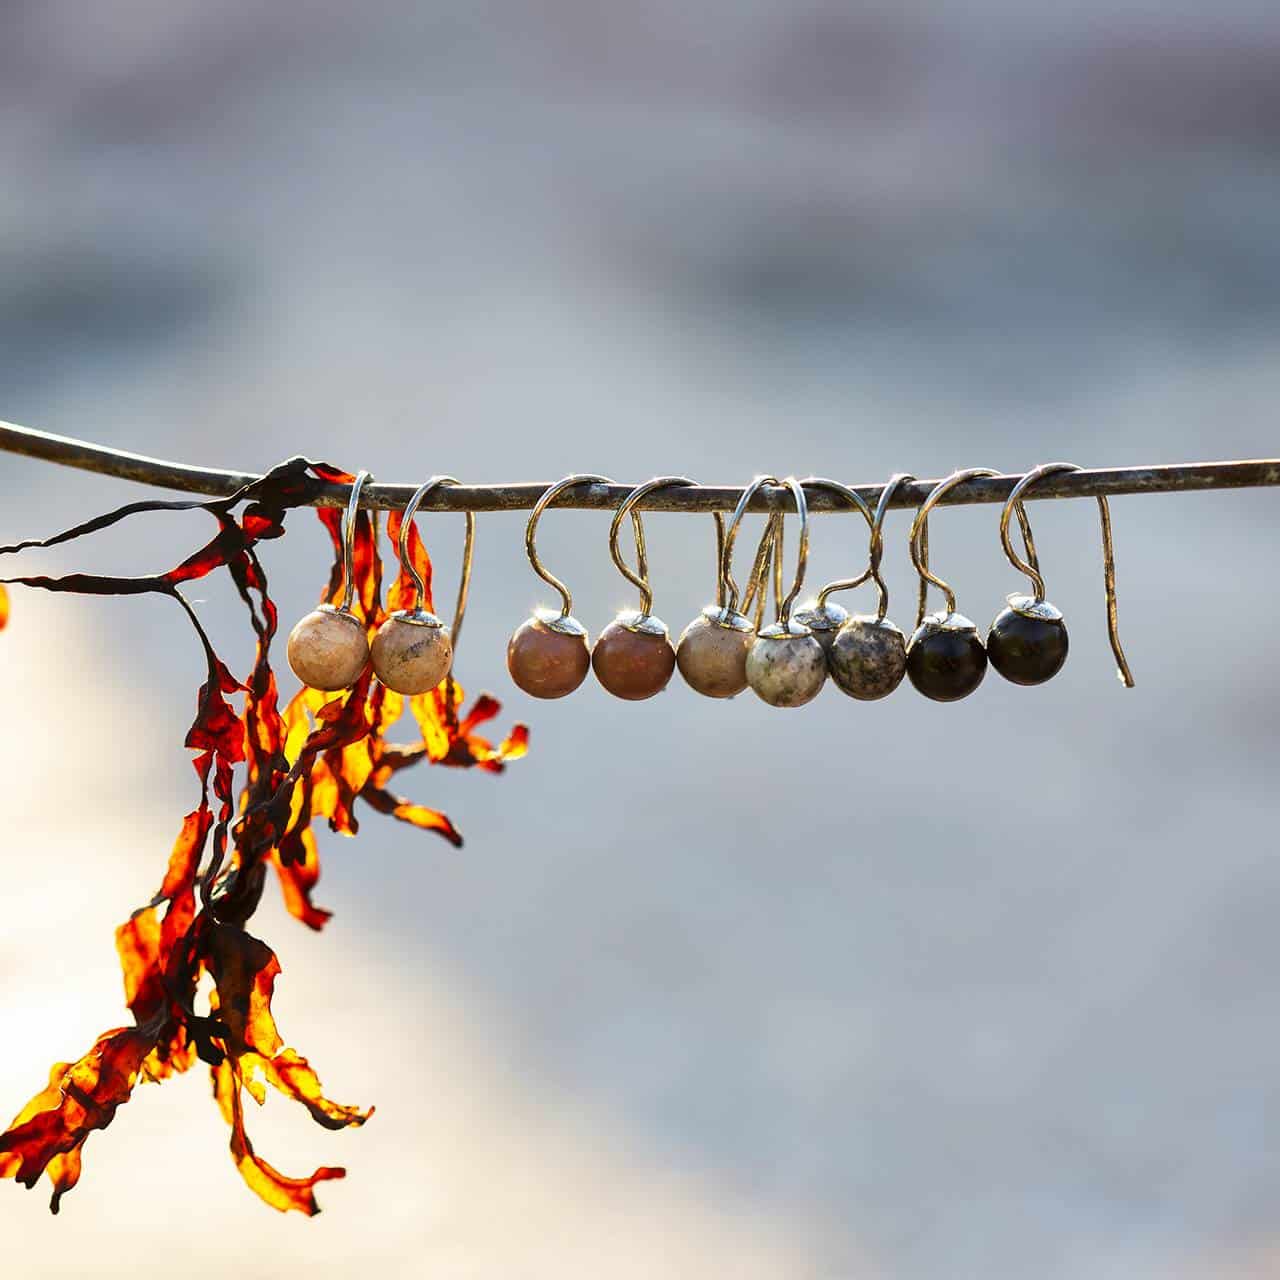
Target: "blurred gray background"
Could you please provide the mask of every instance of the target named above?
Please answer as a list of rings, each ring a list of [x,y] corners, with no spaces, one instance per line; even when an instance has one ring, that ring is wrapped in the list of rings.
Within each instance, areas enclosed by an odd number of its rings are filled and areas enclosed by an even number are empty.
[[[992,676],[968,702],[944,708],[904,690],[865,706],[829,691],[803,712],[700,700],[679,684],[648,704],[618,705],[591,684],[563,703],[536,705],[509,685],[504,639],[542,593],[522,555],[522,517],[483,517],[459,677],[532,725],[532,755],[500,779],[440,770],[411,778],[413,795],[446,808],[468,836],[463,852],[369,814],[358,843],[327,838],[318,900],[337,915],[316,938],[269,901],[254,924],[282,956],[278,1019],[339,1099],[379,1104],[365,1130],[331,1136],[277,1101],[249,1119],[258,1150],[289,1173],[345,1162],[317,1221],[276,1217],[240,1186],[202,1075],[142,1091],[87,1148],[84,1181],[52,1220],[38,1192],[0,1186],[7,1275],[128,1277],[161,1264],[188,1275],[417,1277],[1182,1278],[1280,1275],[1280,865],[1274,856],[1276,498],[1245,492],[1116,501],[1121,625],[1138,686],[1119,687],[1106,643],[1094,504],[1033,507],[1050,593],[1072,624],[1072,660],[1052,685],[1021,691]],[[1270,3],[915,3],[367,4],[44,0],[0,5],[0,417],[189,462],[257,469],[297,451],[394,479],[551,480],[573,469],[740,484],[762,469],[860,481],[1064,459],[1097,466],[1275,454],[1280,367],[1280,17]],[[180,742],[201,668],[186,625],[166,604],[17,595],[0,652],[2,1118],[123,1014],[110,930],[153,891],[193,784]],[[0,456],[0,540],[39,535],[141,495],[131,486]],[[933,558],[982,625],[1021,582],[1001,557],[994,508],[940,512]],[[601,515],[550,513],[541,545],[594,633],[632,593],[609,563]],[[206,536],[201,517],[161,517],[25,560],[25,569],[160,570]],[[648,523],[658,610],[677,631],[712,595],[710,520],[656,515]],[[304,513],[266,557],[286,626],[311,605],[328,564],[321,528]],[[858,569],[866,542],[853,521],[823,517],[814,530],[813,583]],[[232,665],[245,670],[250,640],[231,592],[209,583],[199,607]],[[890,520],[891,615],[908,626],[914,606],[902,515]],[[424,518],[446,601],[458,570],[460,519]]]

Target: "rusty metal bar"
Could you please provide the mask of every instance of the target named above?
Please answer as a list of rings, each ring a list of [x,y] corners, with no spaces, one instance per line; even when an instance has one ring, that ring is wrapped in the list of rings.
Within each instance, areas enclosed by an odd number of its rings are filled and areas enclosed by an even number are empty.
[[[81,440],[0,422],[0,451],[167,489],[223,497],[256,478],[253,474],[195,467],[114,449]],[[1280,458],[1085,470],[1047,477],[1026,495],[1027,500],[1039,500],[1280,486]],[[442,486],[422,502],[422,510],[492,512],[531,509],[551,482]],[[656,490],[636,505],[645,511],[700,512],[733,511],[745,485],[699,486]],[[970,480],[947,492],[938,505],[1002,504],[1022,475],[1007,474]],[[636,485],[591,483],[578,486],[558,496],[551,505],[560,508],[615,510]],[[381,510],[403,509],[418,484],[368,484],[362,492],[362,505]],[[931,479],[902,484],[891,498],[891,508],[918,507],[938,481]],[[764,486],[749,505],[751,511],[793,510],[793,503],[786,487]],[[808,496],[810,512],[848,512],[848,504],[836,494],[816,487]],[[345,506],[350,487],[331,485],[316,499],[316,506]],[[879,500],[882,484],[850,485],[872,506]]]

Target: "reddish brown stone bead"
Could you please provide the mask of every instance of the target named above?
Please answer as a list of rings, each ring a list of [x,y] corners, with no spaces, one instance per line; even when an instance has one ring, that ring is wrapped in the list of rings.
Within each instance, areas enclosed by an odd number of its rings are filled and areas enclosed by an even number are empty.
[[[508,670],[515,684],[531,696],[546,699],[560,698],[576,690],[584,680],[590,667],[590,656],[585,629],[570,618],[575,630],[568,632],[554,629],[544,617],[533,616],[520,626],[509,641],[507,656]]]
[[[609,693],[626,700],[642,700],[657,694],[666,687],[675,669],[676,656],[665,627],[652,618],[645,620],[658,625],[651,629],[633,627],[619,618],[610,623],[599,636],[592,652],[591,664],[599,682]]]

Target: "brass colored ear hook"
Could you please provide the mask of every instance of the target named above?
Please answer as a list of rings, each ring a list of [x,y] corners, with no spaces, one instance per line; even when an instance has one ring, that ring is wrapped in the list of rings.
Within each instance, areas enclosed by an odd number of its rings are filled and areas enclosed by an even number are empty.
[[[354,570],[354,540],[361,490],[372,477],[368,471],[360,470],[352,484],[342,531],[344,586],[341,606],[322,604],[298,622],[289,635],[287,649],[288,661],[294,672],[305,685],[326,692],[335,692],[350,688],[359,680],[369,660],[369,646],[364,624],[352,611],[355,593]]]
[[[987,645],[996,669],[1017,683],[1039,683],[1057,672],[1066,657],[1067,640],[1061,615],[1047,600],[1029,520],[1020,497],[1033,485],[1046,476],[1081,470],[1076,465],[1058,462],[1039,465],[1018,481],[1005,503],[1000,520],[1000,541],[1010,563],[1032,581],[1035,596],[1010,595],[1008,608],[994,621]],[[1128,688],[1134,687],[1134,680],[1119,638],[1112,525],[1106,496],[1098,496],[1108,634],[1120,681]],[[1026,554],[1025,561],[1016,553],[1009,533],[1012,514],[1017,513]],[[1055,664],[1046,656],[1045,649],[1051,642],[1062,651]]]
[[[620,571],[640,592],[640,610],[623,610],[601,633],[592,651],[592,667],[601,685],[614,696],[629,700],[640,700],[653,696],[665,688],[675,669],[676,657],[666,624],[651,613],[653,598],[649,581],[647,554],[642,520],[636,505],[649,493],[668,486],[688,486],[695,483],[685,477],[659,477],[637,486],[621,503],[612,521],[609,538],[611,557]],[[622,522],[629,514],[632,521],[636,548],[638,573],[633,573],[622,556],[619,539]]]
[[[872,575],[870,567],[858,578],[834,581],[824,586],[815,597],[804,603],[796,615],[797,620],[810,628],[825,651],[829,650],[838,630],[848,619],[848,611],[839,605],[828,603],[828,597],[835,592],[853,588],[865,582]],[[874,532],[873,516],[864,499],[856,491],[837,481],[819,477],[811,477],[800,482],[801,486],[827,489],[842,497],[862,515],[869,529]]]
[[[940,498],[957,485],[980,476],[994,476],[1000,474],[988,468],[969,468],[954,472],[936,485],[918,510],[911,527],[909,544],[913,563],[920,577],[921,587],[917,627],[908,644],[906,658],[907,674],[918,691],[935,701],[956,701],[973,692],[983,680],[987,666],[987,654],[975,625],[957,611],[954,590],[928,568],[928,515]],[[937,587],[945,594],[946,612],[925,615],[928,583]]]
[[[923,623],[928,583],[943,591],[946,601],[946,615],[956,612],[956,595],[949,585],[929,570],[928,563],[928,539],[927,522],[929,513],[945,493],[965,481],[984,476],[999,476],[999,472],[986,468],[967,468],[952,473],[937,484],[917,511],[910,530],[909,543],[913,563],[921,579],[922,587],[917,616],[917,628]]]
[[[436,475],[420,486],[411,497],[402,515],[398,539],[398,553],[401,564],[414,586],[413,607],[392,613],[380,626],[371,644],[371,654],[375,672],[385,686],[403,695],[414,696],[433,690],[451,671],[467,600],[472,567],[475,526],[474,512],[467,512],[462,568],[453,624],[447,627],[435,614],[423,608],[426,587],[412,558],[409,544],[415,515],[423,499],[436,487],[460,483],[452,477]]]
[[[751,500],[760,489],[770,485],[776,486],[780,483],[774,476],[757,476],[744,490],[731,516],[724,540],[722,563],[722,580],[728,591],[728,595],[725,607],[729,613],[737,613],[740,593],[732,574],[732,556],[741,521]]]
[[[783,482],[791,492],[799,520],[799,530],[795,573],[790,590],[776,602],[776,622],[758,632],[746,658],[746,674],[749,685],[764,702],[776,707],[798,707],[812,700],[822,688],[827,673],[825,652],[808,627],[791,619],[791,608],[803,585],[809,550],[808,506],[803,487],[793,476]],[[779,574],[782,556],[782,516],[779,512],[777,534],[770,540],[775,576],[775,598],[780,592]]]
[[[654,596],[649,582],[647,554],[642,519],[635,506],[648,494],[662,488],[676,486],[689,486],[697,483],[686,477],[660,477],[641,484],[626,497],[615,514],[610,528],[609,543],[611,557],[619,570],[640,592],[640,617],[649,617]],[[637,572],[632,571],[622,556],[619,538],[622,522],[629,515],[632,520],[637,556]],[[723,529],[717,512],[717,530]]]
[[[561,492],[577,485],[592,483],[611,484],[607,477],[589,474],[575,474],[566,477],[548,487],[532,509],[526,526],[525,543],[527,556],[534,571],[540,578],[558,592],[562,600],[562,606],[558,619],[544,620],[549,628],[568,634],[573,633],[575,627],[580,629],[579,634],[586,634],[572,617],[572,596],[567,586],[543,565],[536,551],[536,528],[543,511]],[[573,623],[572,627],[564,626]]]

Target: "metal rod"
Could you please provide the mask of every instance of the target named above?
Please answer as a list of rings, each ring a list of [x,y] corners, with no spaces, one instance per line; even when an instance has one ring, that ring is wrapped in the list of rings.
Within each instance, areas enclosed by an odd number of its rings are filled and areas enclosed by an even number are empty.
[[[0,451],[167,489],[223,497],[256,478],[253,474],[198,467],[157,459],[0,421]],[[1026,498],[1040,500],[1280,486],[1280,458],[1086,470],[1045,477]],[[422,502],[422,510],[490,512],[532,509],[551,482],[523,482],[510,484],[441,486]],[[651,492],[637,506],[647,511],[700,512],[732,511],[743,492],[744,485],[674,487]],[[1021,477],[1020,473],[972,479],[948,491],[938,505],[1003,504]],[[615,511],[636,484],[580,484],[553,500],[552,507]],[[404,509],[417,484],[368,484],[361,493],[361,506],[383,510]],[[890,497],[892,508],[918,508],[938,481],[927,479],[901,484]],[[793,498],[785,486],[764,486],[747,507],[752,511],[794,510]],[[813,488],[808,501],[810,512],[847,512],[852,510],[844,499],[829,490]],[[351,486],[334,484],[322,491],[315,505],[343,507]],[[883,484],[850,485],[872,506],[879,500]]]

